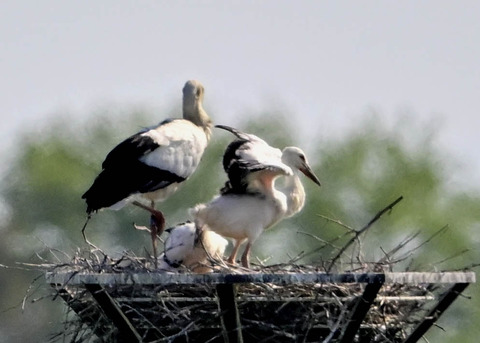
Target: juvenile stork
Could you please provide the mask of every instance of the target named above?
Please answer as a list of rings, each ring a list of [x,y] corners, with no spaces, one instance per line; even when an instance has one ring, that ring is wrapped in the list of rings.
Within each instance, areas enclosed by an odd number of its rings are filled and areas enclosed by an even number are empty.
[[[165,219],[162,213],[155,209],[155,202],[164,200],[176,191],[179,185],[192,175],[199,163],[210,138],[211,132],[211,120],[203,108],[204,88],[200,82],[194,80],[186,81],[183,91],[183,119],[168,119],[155,126],[141,131],[124,140],[109,152],[102,165],[102,170],[91,186],[81,197],[86,200],[88,218],[82,230],[82,234],[85,240],[89,244],[84,232],[91,214],[105,208],[118,210],[130,202],[151,212],[151,234],[154,257],[156,257],[156,237],[164,231]],[[142,204],[146,200],[148,205]]]
[[[234,248],[227,261],[231,263],[235,263],[237,253],[242,243],[248,241],[241,259],[243,266],[249,268],[249,256],[252,245],[262,232],[287,217],[293,216],[303,208],[305,201],[305,191],[299,176],[300,171],[319,186],[320,182],[313,172],[302,150],[296,147],[288,147],[281,151],[270,146],[264,141],[256,136],[248,134],[226,126],[217,126],[235,134],[240,139],[233,142],[227,147],[223,161],[224,168],[228,175],[229,179],[219,195],[206,204],[199,204],[192,209],[196,224],[200,228],[208,229],[235,240]],[[284,176],[283,187],[276,189],[275,180],[280,176]]]
[[[165,230],[170,233],[166,240],[164,252],[159,257],[160,263],[158,267],[159,271],[168,271],[172,272],[176,271],[182,266],[187,268],[196,273],[204,273],[213,271],[210,259],[222,259],[228,242],[226,239],[214,232],[205,230],[197,231],[194,223],[189,222],[179,224],[172,228]]]

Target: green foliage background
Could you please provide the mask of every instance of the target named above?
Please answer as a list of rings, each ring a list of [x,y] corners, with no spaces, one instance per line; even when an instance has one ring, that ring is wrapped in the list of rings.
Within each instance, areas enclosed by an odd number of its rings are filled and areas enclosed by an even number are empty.
[[[303,251],[308,253],[321,243],[312,239],[311,234],[327,240],[344,233],[344,229],[318,215],[338,220],[358,230],[381,209],[402,194],[405,199],[387,216],[383,217],[366,235],[362,249],[365,261],[374,261],[383,257],[382,249],[387,250],[411,233],[419,231],[420,235],[412,244],[417,245],[446,225],[450,228],[415,252],[414,256],[397,265],[397,271],[408,269],[424,271],[460,269],[480,262],[479,233],[480,194],[477,187],[459,190],[452,182],[452,177],[458,170],[458,162],[435,148],[435,132],[406,119],[393,130],[382,123],[379,115],[364,115],[364,121],[338,139],[326,139],[319,137],[304,139],[295,124],[288,120],[293,114],[269,110],[253,114],[248,121],[234,125],[243,130],[259,135],[275,146],[297,145],[307,151],[311,163],[322,184],[321,188],[304,179],[308,200],[303,212],[264,233],[255,245],[253,255],[266,263],[284,262]],[[0,268],[0,341],[25,342],[35,336],[35,341],[47,341],[52,334],[62,330],[62,322],[65,318],[65,307],[60,300],[41,299],[48,291],[48,286],[42,283],[41,273],[23,270],[17,262],[38,263],[45,259],[53,262],[56,258],[49,248],[58,249],[57,255],[70,254],[84,245],[80,231],[85,219],[85,205],[80,197],[100,170],[101,162],[108,151],[127,136],[166,117],[140,109],[98,111],[87,121],[70,121],[67,114],[56,121],[27,131],[18,139],[19,147],[11,161],[6,177],[1,182],[1,219],[0,264],[14,268]],[[213,139],[198,170],[177,193],[159,207],[167,214],[167,226],[188,219],[187,209],[198,203],[210,200],[226,180],[221,165],[222,154],[232,136],[220,130],[214,130]],[[111,255],[127,249],[143,255],[150,246],[149,236],[133,229],[132,223],[145,223],[148,218],[141,210],[129,206],[119,211],[103,211],[93,217],[87,230],[88,237]],[[427,335],[432,342],[474,342],[480,333],[479,328],[480,307],[479,286],[473,285],[466,292],[472,299],[460,298],[439,322],[446,332],[433,328]],[[325,249],[313,254],[307,254],[301,263],[321,263],[332,256],[332,251]],[[22,311],[22,300],[27,290],[32,296],[28,298]],[[222,121],[213,116],[218,123],[233,125]],[[41,278],[31,287],[34,277]]]

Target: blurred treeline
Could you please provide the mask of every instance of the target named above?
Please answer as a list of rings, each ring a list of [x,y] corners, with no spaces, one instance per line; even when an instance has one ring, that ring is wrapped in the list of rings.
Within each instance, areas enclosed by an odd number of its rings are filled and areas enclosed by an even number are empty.
[[[267,264],[286,262],[304,251],[306,257],[297,263],[320,263],[332,257],[334,251],[329,247],[314,253],[308,253],[324,244],[311,235],[328,241],[346,232],[344,228],[324,218],[336,219],[355,229],[362,227],[381,209],[401,195],[405,198],[390,214],[382,217],[362,239],[362,256],[365,261],[379,260],[405,237],[419,230],[419,235],[400,255],[419,245],[447,224],[449,228],[394,267],[395,271],[411,270],[426,271],[461,269],[480,262],[480,254],[478,250],[480,201],[479,184],[469,190],[457,191],[451,184],[452,176],[458,171],[457,162],[435,147],[435,132],[408,120],[392,129],[383,124],[379,116],[366,116],[355,128],[338,139],[315,137],[305,139],[289,113],[263,111],[251,115],[247,121],[234,125],[240,129],[256,134],[279,148],[296,144],[308,152],[308,157],[322,183],[321,189],[304,177],[307,201],[304,211],[264,233],[254,246],[252,261],[257,258]],[[18,139],[18,149],[1,184],[1,217],[0,264],[12,267],[0,269],[0,342],[48,341],[53,333],[61,331],[66,311],[62,300],[41,299],[50,292],[39,272],[26,271],[18,262],[39,263],[64,259],[80,247],[85,249],[80,230],[86,218],[84,202],[80,198],[98,173],[105,154],[126,137],[169,116],[136,109],[119,111],[99,111],[84,121],[71,121],[66,114],[55,122],[24,132]],[[159,206],[166,215],[168,226],[188,219],[187,209],[198,203],[210,200],[226,180],[221,165],[222,152],[233,137],[222,130],[214,129],[211,143],[198,170],[177,193]],[[133,229],[132,223],[147,224],[149,215],[136,208],[128,206],[117,212],[105,210],[93,216],[87,229],[89,239],[113,256],[127,249],[144,256],[150,249],[149,235]],[[434,327],[427,336],[433,342],[475,342],[479,332],[480,305],[479,287],[474,285],[465,291],[473,299],[459,298],[439,322],[446,332]],[[233,125],[221,120],[212,114],[215,123]],[[23,298],[27,291],[31,296],[22,304]],[[31,284],[38,275],[40,280]]]

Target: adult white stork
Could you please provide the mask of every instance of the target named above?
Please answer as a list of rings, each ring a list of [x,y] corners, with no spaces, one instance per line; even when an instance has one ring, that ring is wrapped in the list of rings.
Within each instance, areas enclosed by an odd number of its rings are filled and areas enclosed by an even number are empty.
[[[160,263],[158,267],[159,271],[177,271],[182,265],[195,273],[202,273],[211,272],[213,267],[210,259],[222,259],[228,242],[226,239],[212,231],[203,230],[197,231],[194,223],[190,222],[186,222],[177,225],[166,230],[170,234],[166,240],[164,252],[159,257]]]
[[[248,241],[241,259],[243,267],[249,267],[249,256],[252,245],[264,230],[269,228],[284,218],[289,217],[299,212],[303,208],[305,201],[305,191],[299,176],[300,172],[304,174],[319,186],[319,181],[313,172],[302,150],[296,147],[288,147],[281,151],[268,145],[266,142],[254,135],[247,134],[226,126],[217,126],[233,133],[239,138],[228,146],[224,155],[223,164],[229,178],[221,193],[208,203],[195,206],[192,211],[198,227],[208,229],[235,240],[235,245],[227,261],[231,263],[235,263],[236,256],[242,243]],[[285,183],[279,190],[275,186],[275,180],[283,174]]]
[[[204,88],[200,82],[194,80],[186,81],[183,91],[183,119],[168,119],[155,126],[138,132],[117,145],[106,157],[102,165],[102,170],[91,186],[81,197],[86,200],[88,217],[82,232],[85,241],[90,244],[86,238],[84,230],[92,213],[104,208],[119,209],[130,202],[151,212],[151,232],[154,256],[156,257],[156,237],[164,231],[165,221],[163,214],[155,209],[155,202],[164,200],[177,190],[178,186],[188,178],[197,168],[211,135],[211,120],[203,108]],[[149,206],[143,204],[137,200],[148,200]]]

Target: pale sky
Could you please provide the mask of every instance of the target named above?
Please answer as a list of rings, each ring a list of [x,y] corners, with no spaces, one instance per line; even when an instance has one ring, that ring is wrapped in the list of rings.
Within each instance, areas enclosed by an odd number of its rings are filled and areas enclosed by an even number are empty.
[[[0,117],[2,121],[1,152],[9,151],[17,130],[45,123],[56,111],[69,110],[78,115],[90,113],[101,102],[111,102],[121,105],[142,104],[158,107],[180,102],[182,86],[187,79],[200,79],[206,88],[205,105],[217,122],[231,123],[234,116],[248,116],[252,110],[266,108],[275,100],[274,106],[286,106],[303,124],[298,134],[304,136],[302,130],[325,137],[355,126],[362,114],[370,107],[375,107],[388,122],[395,122],[402,108],[409,108],[425,123],[440,124],[439,146],[464,162],[474,184],[480,184],[480,26],[480,1],[244,1],[5,1],[0,2]],[[169,115],[161,114],[159,121]]]

